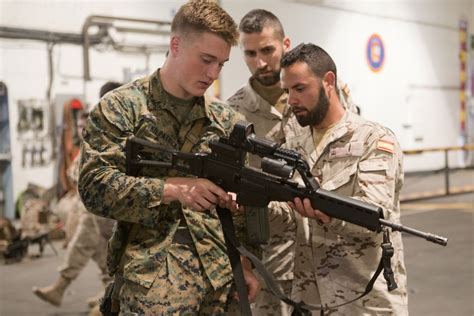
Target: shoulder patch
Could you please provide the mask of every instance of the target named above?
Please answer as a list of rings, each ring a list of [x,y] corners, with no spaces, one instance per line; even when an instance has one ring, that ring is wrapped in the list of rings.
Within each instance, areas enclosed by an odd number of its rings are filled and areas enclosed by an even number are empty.
[[[395,150],[395,147],[393,142],[386,140],[385,140],[382,139],[377,142],[377,149],[388,152],[393,154]]]

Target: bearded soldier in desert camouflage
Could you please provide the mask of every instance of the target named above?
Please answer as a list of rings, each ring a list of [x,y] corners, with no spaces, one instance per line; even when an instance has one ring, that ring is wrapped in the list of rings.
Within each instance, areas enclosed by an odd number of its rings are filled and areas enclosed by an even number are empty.
[[[394,134],[388,129],[376,123],[368,121],[342,108],[337,92],[337,73],[334,61],[322,48],[312,44],[302,44],[285,54],[282,60],[282,85],[289,93],[288,102],[295,116],[285,127],[287,131],[286,146],[300,152],[310,165],[312,174],[319,180],[322,188],[382,207],[385,219],[400,224],[399,195],[403,181],[402,152]],[[312,208],[308,200],[295,199],[293,207],[302,215],[309,219],[309,226],[299,226],[293,289],[293,298],[306,303],[330,306],[346,302],[363,293],[367,284],[377,268],[382,254],[382,234],[330,217]],[[337,309],[326,309],[324,315],[373,315],[378,314],[407,315],[406,272],[403,257],[403,246],[400,232],[391,232],[390,237],[395,251],[391,259],[391,263],[398,288],[389,292],[383,278],[378,278],[372,291],[361,299]]]

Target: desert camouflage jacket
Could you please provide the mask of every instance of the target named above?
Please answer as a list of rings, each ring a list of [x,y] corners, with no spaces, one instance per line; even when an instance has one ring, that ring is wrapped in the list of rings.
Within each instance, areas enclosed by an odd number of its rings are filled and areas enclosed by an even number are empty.
[[[287,125],[287,146],[300,152],[310,165],[312,174],[317,178],[323,188],[373,204],[383,207],[385,218],[396,223],[400,222],[399,194],[403,183],[402,152],[396,139],[392,132],[386,128],[347,111],[345,115],[325,140],[321,154],[317,156],[310,127],[300,128],[296,120],[292,119]],[[334,218],[326,225],[312,219],[303,218],[307,225],[298,225],[298,239],[293,290],[294,298],[310,303],[328,305],[340,304],[361,294],[378,266],[381,256],[382,235]],[[396,315],[407,315],[406,271],[404,267],[402,238],[400,232],[392,232],[390,236],[395,252],[391,262],[398,288],[389,293],[383,276],[378,278],[371,293],[360,300],[338,309],[333,315],[362,315],[384,313]]]
[[[300,127],[295,120],[290,129],[285,127],[287,123],[292,120],[293,114],[290,107],[287,103],[288,97],[288,93],[283,93],[275,104],[271,104],[256,92],[252,86],[252,78],[247,83],[238,90],[227,101],[228,104],[245,117],[246,120],[254,124],[255,132],[258,137],[265,137],[281,144],[285,144],[287,137],[286,133],[291,133],[288,135],[294,135]],[[267,244],[262,246],[262,261],[266,267],[273,275],[276,280],[289,280],[293,279],[293,269],[295,258],[295,248],[296,220],[294,214],[285,203],[272,203],[270,205],[271,211],[269,215],[270,227],[270,238]],[[353,112],[356,112],[356,106],[351,97],[347,84],[338,79],[339,94],[339,98],[343,107]],[[250,157],[249,161],[251,166],[259,168],[260,157],[254,155]],[[304,219],[297,218],[300,226],[305,224]],[[281,112],[276,109],[281,108]]]

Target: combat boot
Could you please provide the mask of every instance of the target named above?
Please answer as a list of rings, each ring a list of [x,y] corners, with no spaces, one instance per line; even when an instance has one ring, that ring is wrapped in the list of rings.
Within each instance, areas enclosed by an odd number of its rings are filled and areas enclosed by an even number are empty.
[[[103,288],[94,296],[87,299],[87,303],[90,308],[93,308],[100,303],[100,301],[103,297],[105,293],[105,289],[106,289],[108,284],[114,279],[107,275],[105,275],[102,279]]]
[[[89,312],[88,316],[101,316],[103,315],[101,311],[100,310],[100,309],[99,305],[97,305],[93,307]]]
[[[60,306],[62,301],[63,296],[66,288],[70,285],[71,279],[64,278],[63,276],[59,276],[61,277],[53,284],[49,286],[41,288],[34,287],[33,292],[41,299],[55,306]]]
[[[102,299],[104,295],[105,290],[100,290],[95,296],[87,298],[87,300],[86,300],[89,307],[89,308],[93,308],[100,303],[100,299]]]

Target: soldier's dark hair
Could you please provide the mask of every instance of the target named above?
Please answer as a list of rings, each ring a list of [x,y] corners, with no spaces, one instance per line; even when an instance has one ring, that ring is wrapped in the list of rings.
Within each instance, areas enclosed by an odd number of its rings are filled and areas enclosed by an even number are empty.
[[[217,35],[233,46],[237,44],[239,34],[237,28],[237,26],[231,16],[215,2],[207,0],[192,0],[181,6],[173,19],[171,26],[171,32],[173,33],[177,32],[183,34],[210,32]]]
[[[122,83],[110,81],[101,86],[99,94],[100,98],[102,98],[106,93],[119,87],[123,85]]]
[[[336,66],[333,60],[330,56],[325,50],[318,46],[314,44],[310,43],[302,43],[289,51],[284,55],[281,61],[281,67],[284,68],[288,67],[298,62],[305,62],[310,68],[315,75],[319,78],[321,78],[329,71],[333,72],[337,83],[337,71]]]
[[[282,24],[278,18],[272,13],[266,10],[262,9],[254,9],[247,13],[241,20],[239,26],[239,31],[247,34],[256,33],[262,33],[263,28],[267,26],[273,28],[276,36],[280,40],[284,39],[285,35]]]

